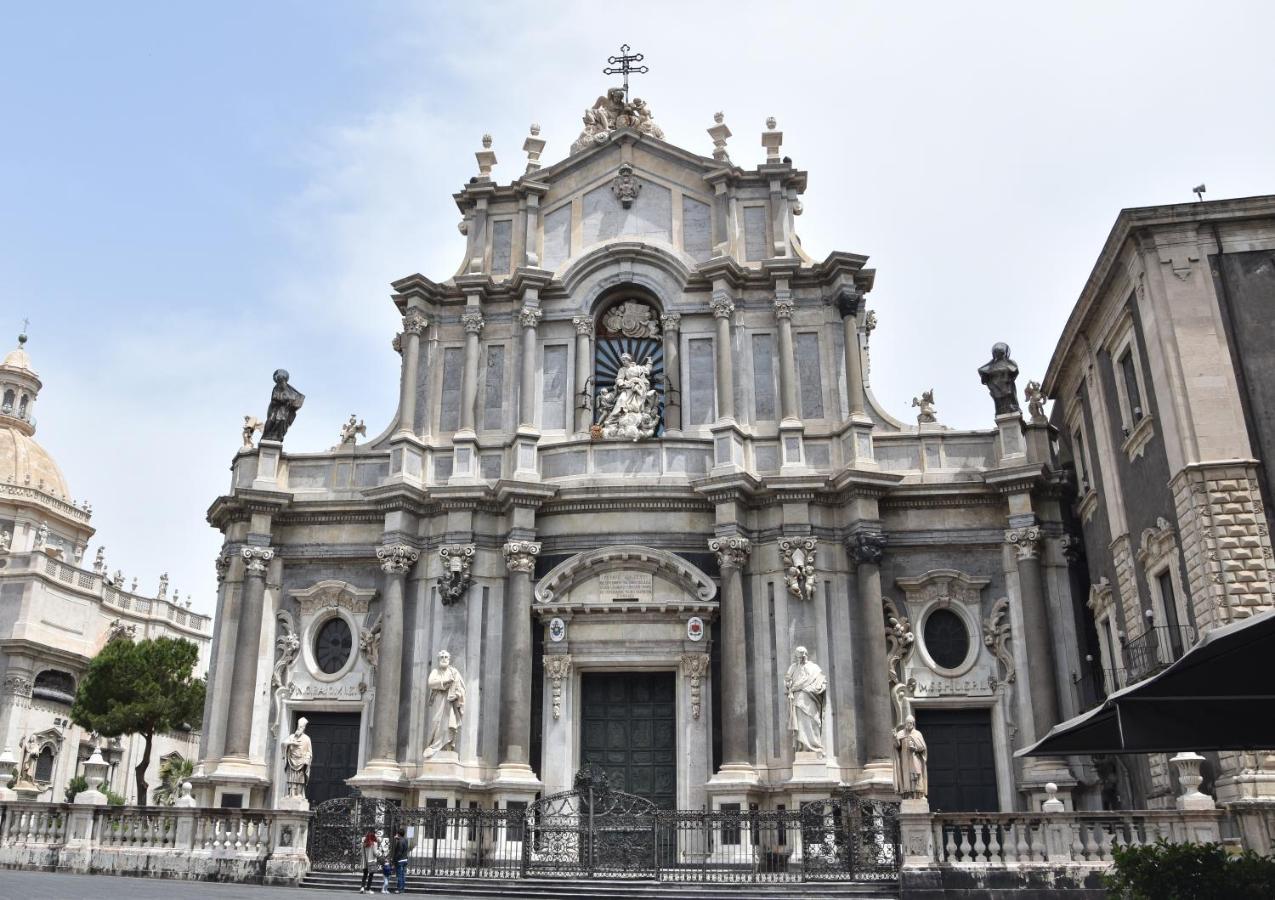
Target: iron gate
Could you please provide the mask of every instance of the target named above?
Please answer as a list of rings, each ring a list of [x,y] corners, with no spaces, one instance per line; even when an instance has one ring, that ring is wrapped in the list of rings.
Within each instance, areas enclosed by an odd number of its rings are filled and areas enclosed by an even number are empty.
[[[541,799],[524,809],[489,809],[434,806],[404,810],[387,801],[350,797],[317,806],[310,831],[309,852],[312,868],[321,871],[359,871],[361,837],[374,829],[385,845],[396,830],[403,827],[409,841],[409,872],[414,875],[459,878],[620,878],[694,883],[852,881],[892,881],[897,879],[900,859],[897,803],[861,799],[846,793],[824,800],[804,803],[797,810],[660,810],[644,799],[585,781],[576,789]]]

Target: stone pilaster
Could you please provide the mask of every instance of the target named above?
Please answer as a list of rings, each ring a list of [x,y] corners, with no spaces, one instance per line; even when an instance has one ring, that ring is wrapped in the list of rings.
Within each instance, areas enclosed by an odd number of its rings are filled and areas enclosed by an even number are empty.
[[[397,757],[399,715],[403,650],[403,633],[405,621],[404,600],[407,576],[420,556],[420,551],[404,545],[378,547],[376,554],[385,577],[381,624],[381,638],[376,678],[376,696],[368,761],[360,775],[386,781],[397,781],[403,778]]]
[[[470,308],[460,317],[466,333],[464,349],[462,381],[462,402],[460,414],[460,431],[470,433],[475,432],[476,401],[480,347],[478,341],[485,326],[485,320],[481,312],[476,308]]]
[[[720,612],[722,651],[721,677],[722,721],[722,765],[714,780],[733,781],[756,781],[756,775],[747,737],[748,707],[747,680],[747,660],[742,573],[752,549],[750,541],[740,536],[725,536],[709,540],[709,548],[717,557],[721,574]]]
[[[861,636],[863,708],[864,717],[862,742],[865,748],[865,776],[868,781],[892,783],[893,724],[884,624],[880,567],[886,544],[885,535],[878,531],[859,531],[847,541],[847,552],[855,568],[856,589],[855,626]]]
[[[503,632],[504,651],[501,674],[500,737],[500,760],[498,782],[526,785],[539,784],[529,764],[532,664],[532,622],[531,618],[532,584],[536,561],[542,544],[525,540],[511,540],[504,545],[503,552],[508,572],[504,602]]]
[[[402,323],[403,329],[401,342],[402,348],[402,377],[400,397],[399,430],[416,434],[416,408],[421,336],[429,324],[425,315],[418,309],[412,308],[403,316]]]
[[[573,394],[573,402],[575,410],[575,430],[579,433],[587,433],[592,425],[593,412],[592,407],[593,400],[590,388],[590,381],[592,366],[592,349],[591,342],[594,331],[594,319],[589,316],[575,316],[572,320],[576,335],[575,354],[575,382]],[[588,394],[588,402],[582,402]]]
[[[231,682],[231,699],[227,724],[224,756],[246,764],[249,758],[258,662],[266,584],[267,567],[276,553],[271,547],[249,546],[241,549],[245,576],[235,648],[235,662]]]
[[[715,347],[717,414],[718,421],[728,421],[733,423],[735,419],[734,396],[734,379],[731,326],[736,305],[728,294],[715,292],[709,304],[715,318],[716,334]]]
[[[665,382],[665,431],[679,432],[682,427],[682,408],[680,376],[680,330],[681,314],[672,313],[660,316],[663,333]]]
[[[1036,525],[1006,531],[1005,540],[1014,548],[1019,581],[1019,589],[1027,656],[1032,662],[1032,671],[1028,673],[1033,717],[1033,739],[1040,739],[1058,720],[1058,706],[1053,676],[1055,668],[1053,646],[1050,635],[1041,575],[1041,553],[1042,531]]]
[[[859,315],[862,307],[863,295],[856,291],[843,291],[837,298],[837,306],[843,322],[845,363],[849,413],[852,420],[866,419],[865,392],[859,332]]]

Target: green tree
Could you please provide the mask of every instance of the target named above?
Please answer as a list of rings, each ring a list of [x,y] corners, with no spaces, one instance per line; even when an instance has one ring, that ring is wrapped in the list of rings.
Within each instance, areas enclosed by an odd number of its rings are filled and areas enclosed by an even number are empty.
[[[155,788],[154,797],[156,804],[172,806],[179,795],[182,783],[189,779],[193,773],[194,765],[192,761],[185,758],[178,754],[174,754],[161,760],[159,771],[160,784]]]
[[[180,728],[192,727],[201,720],[205,696],[205,682],[192,676],[198,657],[198,647],[186,640],[161,637],[136,642],[122,638],[108,642],[92,661],[79,685],[71,713],[72,720],[81,727],[108,737],[136,734],[145,739],[143,756],[134,771],[139,805],[146,805],[148,784],[145,779],[155,734]]]

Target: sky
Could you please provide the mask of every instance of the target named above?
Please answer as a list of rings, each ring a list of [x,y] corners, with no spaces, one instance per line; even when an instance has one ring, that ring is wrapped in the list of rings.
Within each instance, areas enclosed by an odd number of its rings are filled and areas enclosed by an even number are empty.
[[[708,156],[713,112],[725,113],[733,162],[756,166],[766,116],[777,117],[787,155],[810,175],[798,232],[816,260],[834,249],[867,254],[878,275],[868,301],[881,321],[871,340],[874,393],[895,416],[910,419],[909,399],[934,387],[940,423],[962,428],[991,428],[991,404],[975,373],[996,340],[1008,341],[1025,379],[1042,377],[1058,335],[1120,208],[1192,200],[1191,187],[1205,181],[1208,200],[1275,192],[1275,117],[1270,114],[1275,3],[927,3],[531,3],[225,2],[9,4],[0,36],[0,348],[31,318],[29,352],[42,381],[36,438],[56,457],[76,499],[90,501],[109,565],[152,592],[162,571],[199,611],[213,611],[219,535],[204,520],[209,503],[226,491],[243,415],[264,417],[274,368],[285,367],[307,399],[286,442],[293,451],[328,449],[352,411],[377,435],[395,412],[399,359],[389,345],[398,325],[388,283],[411,272],[444,281],[464,254],[452,193],[474,174],[481,135],[492,133],[502,183],[521,174],[529,123],[541,124],[547,164],[563,157],[580,129],[579,115],[613,80],[600,72],[623,41],[644,54],[651,72],[634,78],[633,94],[646,99],[671,142]]]

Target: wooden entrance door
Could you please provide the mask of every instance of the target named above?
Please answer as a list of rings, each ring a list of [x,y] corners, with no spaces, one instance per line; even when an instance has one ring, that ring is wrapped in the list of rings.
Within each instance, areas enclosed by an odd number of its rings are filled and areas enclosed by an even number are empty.
[[[638,795],[665,809],[675,808],[677,775],[675,676],[672,672],[625,672],[621,673],[583,673],[582,678],[581,764],[594,763],[606,773],[610,788]]]
[[[928,750],[929,800],[932,811],[968,811],[990,812],[999,810],[998,796],[990,714],[988,709],[963,710],[915,709],[916,725],[925,739]]]
[[[359,737],[361,713],[312,712],[304,716],[308,719],[307,732],[311,739],[313,755],[310,777],[306,794],[312,808],[327,800],[348,796],[351,789],[343,782],[357,773]]]

